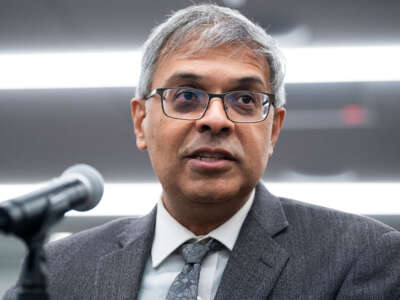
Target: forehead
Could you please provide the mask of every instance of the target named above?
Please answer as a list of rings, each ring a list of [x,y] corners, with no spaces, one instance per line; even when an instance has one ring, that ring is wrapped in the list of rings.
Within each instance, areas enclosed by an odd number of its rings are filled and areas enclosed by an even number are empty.
[[[270,89],[270,69],[266,58],[262,55],[247,45],[241,42],[220,45],[220,46],[198,50],[196,43],[192,41],[183,47],[172,52],[162,53],[158,61],[153,79],[152,88],[159,87],[171,77],[177,74],[198,75],[197,78],[207,80],[208,83],[222,84],[226,81],[233,81],[245,78],[258,78],[264,89]],[[194,78],[197,76],[186,76]]]

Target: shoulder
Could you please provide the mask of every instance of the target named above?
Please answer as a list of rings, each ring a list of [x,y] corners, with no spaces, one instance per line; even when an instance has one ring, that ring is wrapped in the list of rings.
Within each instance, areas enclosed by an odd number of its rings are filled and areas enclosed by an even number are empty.
[[[120,236],[124,234],[128,228],[134,228],[140,220],[139,218],[120,218],[112,221],[98,226],[75,233],[67,237],[50,243],[46,245],[46,252],[54,253],[62,249],[68,250],[69,249],[83,249],[87,247],[95,246],[100,244],[104,247],[108,248],[118,243]]]
[[[389,232],[398,232],[393,228],[369,217],[349,213],[308,203],[276,196],[272,194],[265,188],[263,184],[259,184],[256,189],[256,194],[255,203],[253,211],[257,215],[259,219],[268,224],[273,223],[283,222],[288,225],[285,228],[285,233],[289,234],[291,238],[308,236],[308,240],[312,237],[324,238],[325,240],[330,237],[339,237],[343,239],[355,239],[353,241],[377,238],[382,235]]]
[[[119,243],[121,235],[125,234],[126,228],[135,226],[138,221],[136,218],[125,218],[123,219],[117,219],[99,226],[94,227],[71,235],[67,237],[47,244],[45,248],[46,257],[52,273],[62,272],[62,269],[68,265],[68,269],[72,266],[80,267],[94,263],[94,260],[108,253],[120,248]]]
[[[289,224],[285,233],[276,238],[291,249],[293,253],[301,254],[307,253],[321,254],[319,255],[324,256],[329,253],[329,257],[336,257],[336,261],[343,261],[353,262],[361,257],[365,255],[373,256],[378,253],[382,253],[400,248],[400,232],[391,227],[369,217],[357,215],[284,198],[279,198]],[[391,259],[388,255],[387,259]]]
[[[253,211],[260,223],[267,224],[265,227],[281,223],[287,224],[275,235],[276,240],[290,248],[295,252],[308,251],[319,251],[316,249],[323,249],[331,253],[334,252],[346,255],[346,250],[350,252],[354,255],[360,254],[363,249],[370,246],[381,244],[381,239],[387,240],[390,243],[398,244],[400,241],[400,233],[393,228],[369,217],[348,213],[295,200],[275,196],[268,191],[262,184],[258,184],[256,191],[256,200],[253,206]]]
[[[280,197],[279,200],[287,217],[290,224],[300,226],[304,228],[316,228],[320,231],[328,231],[334,234],[344,234],[349,233],[358,234],[367,233],[371,236],[375,235],[379,236],[388,232],[396,231],[395,229],[389,226],[369,217],[349,213],[329,208],[319,206],[295,200]]]
[[[316,287],[333,291],[342,299],[398,299],[400,256],[400,232],[393,228],[371,218],[344,212],[299,201],[274,196],[265,191],[264,196],[264,202],[272,202],[280,208],[285,219],[287,226],[273,236],[274,241],[289,254],[290,258],[286,268],[283,274],[284,282],[296,282],[300,284],[305,294]],[[283,285],[285,291],[289,288]]]

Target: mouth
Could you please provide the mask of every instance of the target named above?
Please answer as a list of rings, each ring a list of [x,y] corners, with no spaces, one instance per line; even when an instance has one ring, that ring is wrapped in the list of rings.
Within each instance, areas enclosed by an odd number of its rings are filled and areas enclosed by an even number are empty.
[[[233,161],[237,160],[234,157],[230,152],[223,149],[199,149],[187,156],[188,158],[195,159],[206,162],[214,162],[222,160]]]
[[[204,174],[208,176],[213,176],[222,172],[226,172],[233,168],[235,163],[237,160],[234,155],[230,152],[224,149],[220,148],[210,148],[200,148],[192,152],[188,155],[186,157],[191,170],[197,173]]]

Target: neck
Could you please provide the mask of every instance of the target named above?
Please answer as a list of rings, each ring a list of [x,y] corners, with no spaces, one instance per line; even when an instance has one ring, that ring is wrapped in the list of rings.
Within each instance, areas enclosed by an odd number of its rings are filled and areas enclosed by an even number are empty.
[[[196,235],[205,235],[223,224],[239,211],[249,198],[251,191],[245,195],[237,199],[232,198],[224,200],[211,202],[195,201],[181,198],[179,202],[177,198],[174,198],[174,201],[170,201],[170,199],[164,192],[162,199],[163,204],[167,211],[181,224]]]

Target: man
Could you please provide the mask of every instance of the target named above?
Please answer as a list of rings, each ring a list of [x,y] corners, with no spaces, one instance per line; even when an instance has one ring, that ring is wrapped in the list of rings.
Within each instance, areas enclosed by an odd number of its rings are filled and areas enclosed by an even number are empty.
[[[273,196],[259,182],[275,146],[285,117],[282,62],[279,53],[272,39],[260,28],[235,11],[212,5],[190,6],[176,13],[154,30],[146,43],[137,95],[131,102],[137,147],[148,152],[163,190],[156,208],[148,215],[138,219],[128,218],[82,232],[47,246],[46,250],[49,268],[49,291],[54,299],[258,299],[400,299],[400,233],[389,227],[369,219]],[[5,299],[15,298],[15,290],[11,290]]]

